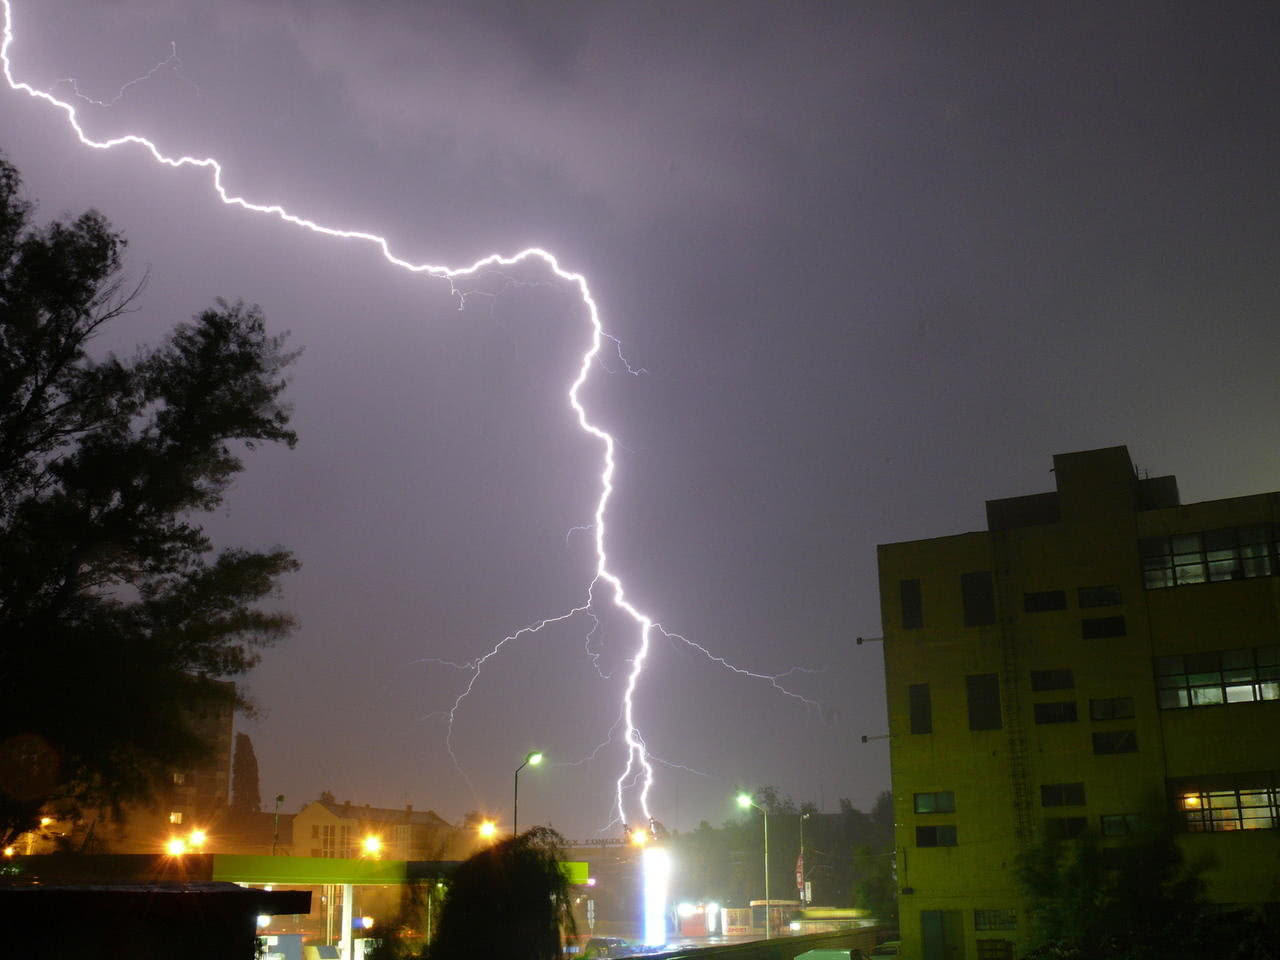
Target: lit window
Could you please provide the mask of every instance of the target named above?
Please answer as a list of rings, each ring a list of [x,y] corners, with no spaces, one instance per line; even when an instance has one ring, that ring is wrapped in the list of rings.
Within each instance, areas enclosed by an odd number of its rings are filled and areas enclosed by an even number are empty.
[[[183,811],[170,811],[168,819],[171,824],[181,824],[183,821]]]
[[[172,781],[174,785],[181,785],[185,783],[186,777],[184,772],[174,772],[172,775]]]
[[[934,813],[951,813],[955,811],[955,800],[953,791],[940,791],[928,793],[914,793],[914,811],[921,814]]]
[[[1183,793],[1178,799],[1186,829],[1191,832],[1222,832],[1244,830],[1275,829],[1280,826],[1280,788],[1267,785],[1246,784],[1234,789],[1209,790]]]
[[[1142,539],[1139,544],[1142,560],[1144,583],[1147,589],[1160,589],[1196,583],[1228,581],[1270,576],[1277,572],[1277,541],[1280,536],[1280,526],[1257,525]]]
[[[1160,706],[1163,710],[1257,701],[1280,700],[1280,644],[1261,647],[1157,657],[1154,664]]]

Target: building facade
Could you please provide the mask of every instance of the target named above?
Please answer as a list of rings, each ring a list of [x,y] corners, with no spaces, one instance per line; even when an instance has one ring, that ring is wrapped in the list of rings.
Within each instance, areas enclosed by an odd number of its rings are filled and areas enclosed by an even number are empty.
[[[1015,871],[1020,851],[1046,837],[1096,837],[1104,847],[1118,845],[1147,821],[1170,821],[1189,860],[1208,854],[1215,864],[1206,875],[1211,899],[1232,904],[1275,903],[1280,890],[1280,492],[1181,505],[1174,477],[1138,478],[1124,446],[1055,456],[1056,491],[987,502],[988,530],[878,547],[903,953],[924,960],[996,960],[1020,954],[1030,935]]]
[[[386,859],[436,861],[466,859],[482,845],[476,833],[452,825],[432,811],[415,811],[411,805],[401,808],[383,808],[315,800],[303,807],[291,820],[293,855],[326,858],[356,858],[373,855]]]

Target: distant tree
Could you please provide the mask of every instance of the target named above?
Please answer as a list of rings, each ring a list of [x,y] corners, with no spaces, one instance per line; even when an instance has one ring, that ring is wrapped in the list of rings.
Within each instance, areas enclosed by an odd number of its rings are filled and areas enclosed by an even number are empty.
[[[240,812],[260,812],[261,806],[258,765],[255,752],[249,734],[237,733],[235,743],[232,767],[232,789],[231,808]]]
[[[192,517],[216,508],[242,465],[239,451],[264,442],[296,443],[281,396],[289,356],[256,309],[222,303],[174,329],[164,341],[126,360],[91,350],[94,336],[131,309],[138,290],[121,286],[122,239],[97,212],[34,227],[17,171],[0,156],[0,639],[0,844],[35,825],[46,804],[67,812],[146,799],[160,776],[207,756],[210,749],[189,723],[193,710],[238,699],[214,681],[244,674],[259,660],[259,648],[281,638],[293,625],[289,616],[258,606],[297,563],[287,551],[230,549],[218,553]]]
[[[854,887],[853,892],[853,907],[869,910],[882,925],[893,927],[898,923],[898,902],[894,855],[893,850],[876,852],[871,846],[862,845],[855,850],[853,858]]]
[[[437,934],[425,953],[426,960],[470,960],[475,957],[516,958],[523,960],[560,960],[566,939],[576,934],[569,888],[560,864],[564,857],[564,838],[550,828],[538,827],[488,848],[464,861],[454,873],[447,892]]]
[[[326,789],[321,791],[318,798],[318,802],[325,804],[336,804],[336,799],[334,794],[330,791]]]

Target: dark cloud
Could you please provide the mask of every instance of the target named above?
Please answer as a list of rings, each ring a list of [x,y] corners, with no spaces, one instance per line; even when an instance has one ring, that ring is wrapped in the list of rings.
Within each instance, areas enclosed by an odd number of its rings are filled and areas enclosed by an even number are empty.
[[[327,221],[382,231],[409,257],[455,264],[541,242],[591,279],[609,328],[646,375],[596,371],[584,396],[621,443],[609,550],[633,597],[668,627],[757,672],[818,668],[790,679],[826,709],[814,711],[665,638],[656,643],[637,713],[654,754],[707,775],[663,768],[653,804],[669,826],[725,818],[735,784],[770,783],[798,798],[869,805],[888,781],[885,743],[856,741],[884,730],[879,650],[851,638],[879,635],[874,544],[980,528],[983,499],[1050,489],[1050,454],[1123,442],[1152,473],[1177,472],[1188,501],[1279,488],[1275,406],[1280,55],[1275,5],[1021,4],[960,10],[952,4],[699,3],[553,4],[22,2],[14,68],[44,86],[74,74],[84,90],[110,94],[178,46],[183,73],[160,72],[114,108],[85,108],[94,133],[140,128],[173,149],[223,157],[232,187]],[[148,339],[222,294],[256,301],[306,349],[293,384],[300,449],[255,454],[227,513],[208,524],[222,540],[293,545],[306,565],[284,593],[304,629],[267,659],[252,684],[268,715],[253,731],[266,791],[300,801],[324,788],[355,801],[505,813],[513,765],[536,743],[556,761],[585,759],[608,736],[632,636],[617,619],[571,623],[513,643],[489,665],[457,716],[454,742],[472,786],[448,763],[442,722],[466,676],[441,662],[473,659],[517,627],[581,603],[591,564],[588,524],[598,450],[577,433],[563,395],[586,331],[570,290],[538,282],[458,302],[446,286],[392,271],[373,254],[219,207],[199,174],[158,170],[136,151],[102,155],[74,144],[59,116],[15,96],[0,97],[0,138],[47,214],[97,205],[130,235],[132,269],[152,268],[146,307],[116,339]],[[521,794],[522,816],[584,836],[608,820],[617,746],[585,765],[541,770]]]

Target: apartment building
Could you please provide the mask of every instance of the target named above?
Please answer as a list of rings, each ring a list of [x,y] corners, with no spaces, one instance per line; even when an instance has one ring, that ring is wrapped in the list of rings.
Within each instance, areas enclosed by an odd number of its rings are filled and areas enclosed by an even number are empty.
[[[924,960],[1003,960],[1019,954],[1030,936],[1015,872],[1019,852],[1048,835],[1069,838],[1093,835],[1105,846],[1121,844],[1146,818],[1166,817],[1179,829],[1179,843],[1190,858],[1208,854],[1216,864],[1206,875],[1211,898],[1227,904],[1253,904],[1280,901],[1280,492],[1182,505],[1174,477],[1141,478],[1125,447],[1054,456],[1055,491],[987,502],[987,530],[878,547],[903,953]]]

